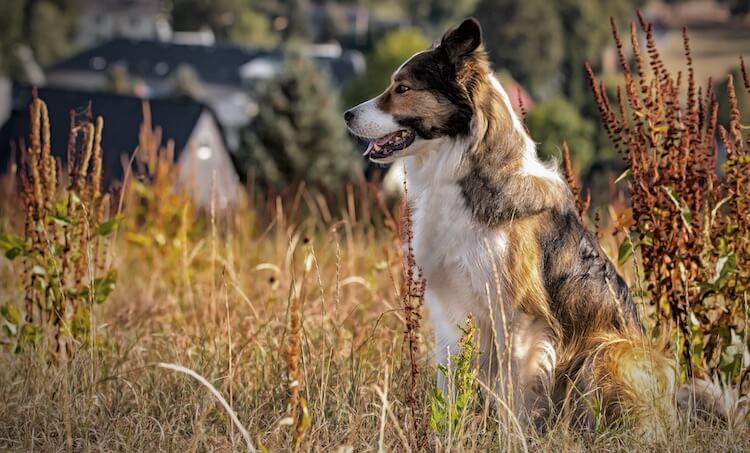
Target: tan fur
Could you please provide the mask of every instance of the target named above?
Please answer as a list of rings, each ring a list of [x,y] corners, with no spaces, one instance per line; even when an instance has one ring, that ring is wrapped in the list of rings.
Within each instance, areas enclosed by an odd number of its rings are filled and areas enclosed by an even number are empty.
[[[406,115],[417,116],[425,120],[425,125],[432,126],[438,124],[443,121],[450,113],[450,104],[441,101],[435,96],[428,91],[413,89],[401,95],[395,95],[394,91],[400,83],[394,81],[387,91],[378,98],[377,105],[382,111],[387,112],[395,116],[402,116]]]
[[[508,259],[509,266],[504,269],[506,279],[509,283],[509,291],[512,304],[526,314],[543,319],[554,333],[559,332],[559,327],[550,309],[547,295],[542,278],[541,252],[537,238],[541,216],[532,216],[513,221],[507,226],[510,248]]]

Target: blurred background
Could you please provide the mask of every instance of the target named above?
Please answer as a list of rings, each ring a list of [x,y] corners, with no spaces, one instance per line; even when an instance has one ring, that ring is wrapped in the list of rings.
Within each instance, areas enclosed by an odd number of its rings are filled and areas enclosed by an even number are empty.
[[[482,22],[489,55],[516,108],[526,112],[526,122],[544,158],[559,157],[562,140],[568,140],[575,166],[585,186],[591,188],[595,204],[602,204],[615,195],[613,182],[624,167],[599,124],[598,114],[582,64],[589,62],[608,87],[622,83],[608,19],[614,17],[624,35],[638,8],[656,26],[657,43],[669,70],[684,70],[681,27],[688,26],[698,82],[713,78],[720,98],[725,95],[726,74],[738,71],[739,55],[750,58],[750,0],[657,1],[635,0],[404,0],[3,0],[0,7],[0,172],[15,165],[15,153],[28,135],[28,106],[34,86],[50,107],[54,155],[64,156],[71,109],[75,115],[101,114],[105,121],[103,144],[106,183],[117,184],[137,143],[141,124],[146,120],[161,128],[163,139],[174,142],[174,158],[183,173],[198,181],[192,194],[201,205],[209,201],[212,174],[218,174],[215,191],[224,205],[235,204],[239,185],[281,193],[300,183],[334,192],[347,182],[383,178],[386,169],[369,167],[358,154],[361,148],[345,130],[340,112],[383,91],[394,68],[414,53],[425,48],[456,22],[472,14]],[[750,98],[743,90],[739,99],[744,115],[750,115]],[[725,124],[729,113],[721,111],[719,120]]]

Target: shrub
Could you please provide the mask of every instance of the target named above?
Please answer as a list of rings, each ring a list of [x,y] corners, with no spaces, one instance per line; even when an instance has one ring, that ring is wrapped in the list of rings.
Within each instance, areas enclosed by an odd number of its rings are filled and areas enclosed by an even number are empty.
[[[430,400],[430,427],[434,432],[443,433],[450,430],[460,437],[464,419],[472,408],[472,404],[477,400],[477,393],[474,385],[478,374],[476,363],[479,353],[475,338],[476,328],[470,316],[465,322],[465,327],[461,329],[462,335],[459,342],[460,350],[455,354],[451,355],[451,363],[452,369],[443,365],[438,365],[438,372],[444,376],[449,386],[449,395],[445,395],[441,389],[434,387]]]
[[[617,89],[618,103],[613,106],[589,66],[588,72],[603,123],[612,141],[627,163],[628,189],[631,198],[632,222],[625,225],[629,234],[620,247],[620,261],[624,262],[637,250],[640,260],[638,268],[645,286],[640,293],[651,308],[656,331],[670,331],[675,351],[681,356],[684,375],[691,376],[695,369],[720,375],[725,383],[747,384],[748,311],[747,292],[750,285],[750,154],[750,142],[743,140],[732,76],[728,80],[728,95],[731,113],[728,128],[718,126],[720,141],[727,153],[727,160],[719,166],[717,159],[717,105],[713,86],[698,87],[695,80],[687,34],[683,31],[687,70],[687,93],[684,100],[680,94],[680,77],[675,78],[666,70],[654,42],[653,27],[639,17],[646,39],[647,58],[638,42],[635,24],[631,24],[631,40],[637,70],[633,73],[624,55],[623,44],[613,22],[613,32],[626,82]]]
[[[258,100],[259,110],[258,115],[243,136],[243,149],[240,157],[247,175],[262,187],[279,190],[304,180],[309,185],[334,190],[341,187],[344,183],[361,179],[361,160],[354,150],[351,141],[347,138],[345,128],[335,96],[326,77],[316,70],[312,62],[300,56],[290,56],[278,75],[261,86]]]
[[[127,208],[128,214],[123,222],[124,240],[136,247],[139,259],[151,266],[163,279],[168,281],[184,279],[185,255],[192,244],[190,240],[191,233],[205,230],[205,220],[199,216],[193,198],[179,187],[179,170],[174,159],[174,142],[169,140],[162,146],[162,128],[152,125],[149,103],[143,103],[143,122],[140,127],[138,148],[133,157],[133,175],[128,175],[123,190],[123,203]]]
[[[553,157],[560,159],[561,153],[559,144],[566,140],[570,148],[573,161],[580,171],[584,171],[588,168],[594,157],[593,147],[594,135],[594,125],[579,115],[574,106],[563,98],[554,98],[537,105],[526,115],[526,123],[534,140],[541,143],[538,149],[541,158],[546,159]]]
[[[35,96],[30,107],[30,146],[22,149],[21,174],[21,198],[25,214],[24,233],[22,237],[7,233],[0,238],[0,246],[10,260],[19,258],[23,263],[25,296],[23,320],[19,307],[9,303],[2,310],[7,331],[16,339],[16,350],[35,345],[46,339],[53,338],[58,360],[65,361],[72,351],[72,339],[87,343],[96,340],[92,333],[90,311],[92,306],[104,302],[114,288],[117,270],[110,268],[104,253],[108,236],[117,228],[119,217],[107,218],[109,195],[101,193],[102,162],[101,137],[103,122],[101,116],[94,121],[89,114],[85,120],[76,120],[72,112],[67,158],[68,186],[63,188],[65,178],[60,163],[51,155],[49,125],[46,103]]]

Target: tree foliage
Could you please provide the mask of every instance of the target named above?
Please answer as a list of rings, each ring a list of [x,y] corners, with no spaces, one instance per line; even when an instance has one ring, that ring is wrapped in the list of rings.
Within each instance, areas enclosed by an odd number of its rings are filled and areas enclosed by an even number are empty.
[[[392,32],[387,35],[377,43],[373,51],[366,57],[366,71],[358,78],[349,84],[344,91],[343,98],[346,105],[351,106],[377,95],[386,88],[394,71],[407,59],[415,53],[423,50],[429,47],[429,41],[419,30],[412,28],[407,28]]]
[[[548,91],[555,80],[563,55],[562,33],[560,21],[555,8],[544,0],[480,0],[476,8],[475,14],[482,22],[485,43],[492,61],[497,69],[507,69],[521,83],[537,95]]]
[[[327,78],[317,70],[311,61],[298,55],[290,55],[280,73],[260,86],[258,100],[259,112],[247,131],[243,135],[243,145],[240,157],[247,175],[263,187],[280,189],[303,180],[309,185],[330,189],[339,188],[343,183],[361,178],[361,162],[347,136],[337,101]]]
[[[71,0],[10,0],[0,2],[0,72],[22,80],[27,80],[26,69],[18,51],[25,47],[30,49],[35,60],[42,66],[48,65],[68,55],[73,49],[72,39],[75,28],[75,2]]]
[[[591,98],[583,65],[587,62],[598,65],[600,61],[602,52],[607,43],[609,28],[604,6],[599,2],[575,0],[559,0],[556,4],[563,32],[563,58],[560,65],[561,81],[561,91],[574,105],[581,106],[586,100]]]
[[[470,14],[474,7],[476,6],[477,0],[407,0],[404,4],[407,13],[412,22],[421,25],[432,25],[440,28],[444,28],[451,25],[455,22]]]
[[[559,93],[569,97],[574,104],[579,106],[588,99],[585,74],[583,70],[584,63],[589,62],[596,68],[600,63],[602,52],[607,43],[610,16],[618,18],[631,17],[636,9],[644,4],[644,0],[613,0],[606,2],[594,2],[586,0],[561,0],[554,2],[539,0],[480,0],[475,10],[475,16],[481,20],[490,57],[497,69],[506,69],[537,97]]]
[[[209,27],[219,40],[227,40],[241,44],[249,44],[270,45],[276,43],[280,37],[271,30],[269,18],[258,9],[258,2],[243,0],[173,0],[171,14],[173,29],[181,31],[190,31],[197,30],[203,27]]]
[[[562,98],[553,98],[537,105],[526,116],[526,122],[531,134],[535,141],[540,143],[538,150],[539,154],[543,159],[560,158],[560,148],[564,140],[569,144],[572,159],[579,169],[585,171],[591,163],[594,157],[593,143],[594,135],[594,127],[593,123],[580,116],[575,107],[569,102]]]

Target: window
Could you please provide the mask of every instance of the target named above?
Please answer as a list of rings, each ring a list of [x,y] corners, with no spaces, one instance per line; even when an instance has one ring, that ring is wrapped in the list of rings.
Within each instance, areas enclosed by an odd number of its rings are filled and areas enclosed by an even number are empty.
[[[200,160],[207,160],[211,159],[213,153],[211,147],[205,144],[203,144],[198,147],[197,152],[197,158]]]

